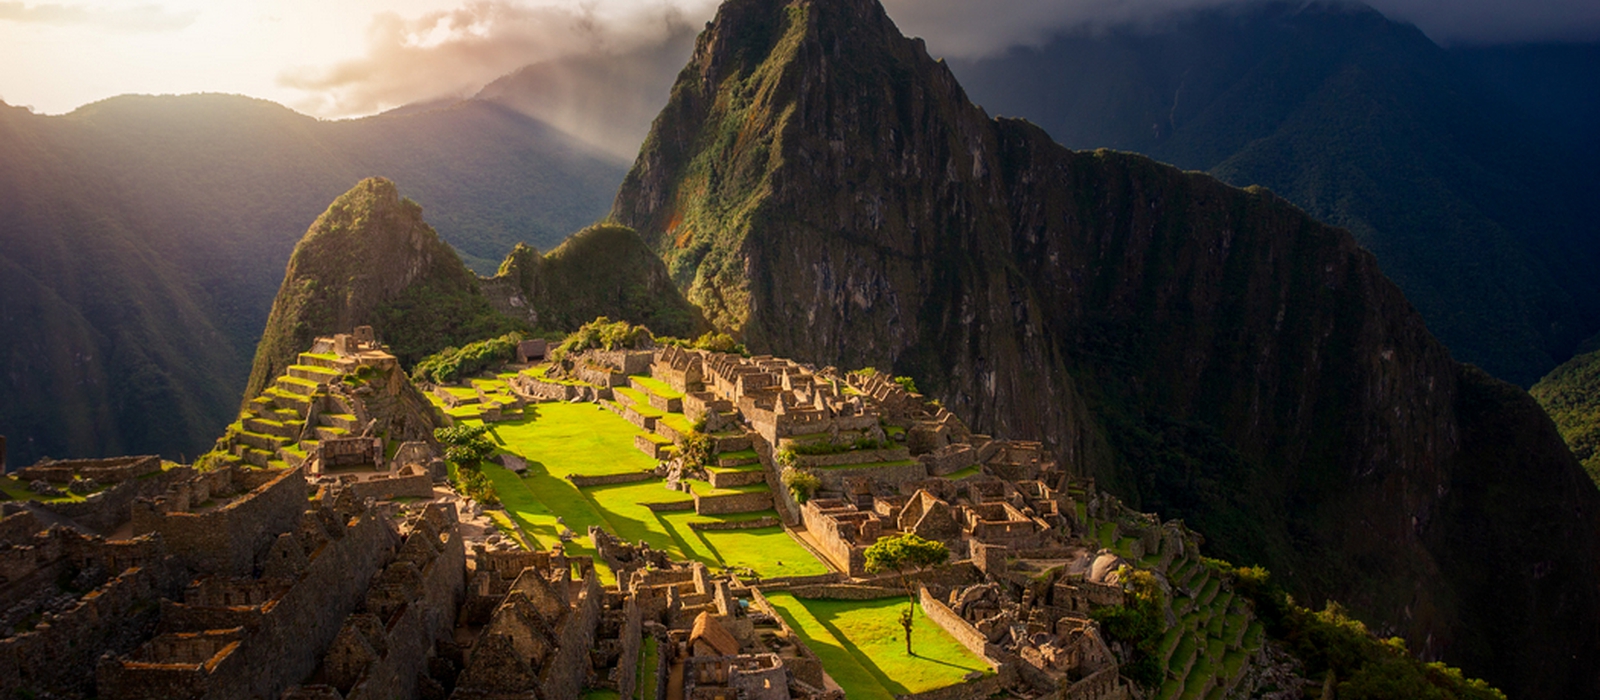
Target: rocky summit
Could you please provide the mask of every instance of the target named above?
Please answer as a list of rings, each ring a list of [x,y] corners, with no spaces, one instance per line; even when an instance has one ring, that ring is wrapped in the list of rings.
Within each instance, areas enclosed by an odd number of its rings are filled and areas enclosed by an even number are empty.
[[[1143,507],[1186,519],[1235,561],[1262,562],[1286,577],[1300,600],[1338,598],[1385,633],[1401,634],[1427,657],[1454,661],[1521,696],[1592,695],[1600,685],[1590,660],[1600,651],[1600,597],[1591,584],[1600,574],[1600,499],[1543,413],[1524,392],[1453,361],[1403,296],[1345,231],[1324,226],[1265,190],[1240,190],[1127,153],[1068,151],[1026,122],[989,118],[917,40],[904,38],[874,0],[803,0],[792,4],[728,1],[702,36],[616,200],[612,218],[635,228],[665,259],[674,279],[719,327],[741,334],[751,347],[821,364],[874,365],[915,377],[975,429],[1041,440],[1067,464]],[[1485,555],[1506,560],[1486,570]]]

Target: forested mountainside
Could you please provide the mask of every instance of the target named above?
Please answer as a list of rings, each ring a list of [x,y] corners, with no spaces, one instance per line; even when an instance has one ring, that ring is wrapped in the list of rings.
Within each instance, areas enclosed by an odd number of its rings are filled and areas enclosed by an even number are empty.
[[[1600,653],[1600,595],[1592,584],[1600,575],[1600,497],[1528,394],[1453,360],[1399,290],[1347,231],[1326,226],[1264,189],[1241,190],[1128,153],[1068,151],[1030,123],[988,117],[920,41],[903,38],[875,0],[804,0],[788,4],[733,0],[703,34],[616,199],[612,217],[635,228],[665,259],[673,278],[719,327],[739,332],[751,347],[821,364],[882,367],[913,378],[979,430],[1043,440],[1065,460],[1143,508],[1186,519],[1223,556],[1280,571],[1300,600],[1337,599],[1430,658],[1444,658],[1520,697],[1571,697],[1600,692],[1600,674],[1585,661]]]
[[[257,350],[244,399],[253,398],[287,369],[314,338],[344,332],[358,325],[370,325],[406,368],[440,350],[513,331],[571,331],[599,315],[649,325],[663,335],[691,336],[707,324],[671,283],[660,260],[628,229],[617,226],[592,227],[578,233],[546,257],[524,244],[513,249],[494,278],[478,278],[424,219],[421,205],[401,195],[395,183],[385,178],[368,178],[334,200],[305,233],[291,255]]]
[[[1456,358],[1481,366],[1500,378],[1527,386],[1571,355],[1578,342],[1600,330],[1600,228],[1585,207],[1600,196],[1600,179],[1591,163],[1596,145],[1594,79],[1581,76],[1600,65],[1578,46],[1443,50],[1414,27],[1397,23],[1357,3],[1249,3],[1174,15],[1152,25],[1064,35],[1035,48],[1023,46],[986,59],[952,61],[951,68],[988,113],[1029,119],[1073,149],[1109,148],[1139,152],[1186,169],[1204,170],[1233,185],[1264,185],[1326,223],[1348,229],[1377,259]]]
[[[1555,369],[1532,388],[1530,393],[1548,413],[1566,442],[1591,478],[1600,486],[1600,335],[1585,342],[1579,349],[1579,354]]]
[[[600,217],[624,169],[607,156],[504,106],[474,100],[439,109],[339,122],[321,122],[266,101],[224,95],[114,97],[61,116],[34,115],[22,108],[0,107],[0,266],[6,269],[0,312],[9,332],[0,337],[0,433],[9,436],[11,464],[29,464],[40,456],[79,457],[128,453],[158,453],[174,458],[204,451],[234,412],[288,254],[309,223],[337,196],[363,177],[379,173],[401,179],[408,195],[425,205],[446,239],[485,273],[519,240],[547,247]]]

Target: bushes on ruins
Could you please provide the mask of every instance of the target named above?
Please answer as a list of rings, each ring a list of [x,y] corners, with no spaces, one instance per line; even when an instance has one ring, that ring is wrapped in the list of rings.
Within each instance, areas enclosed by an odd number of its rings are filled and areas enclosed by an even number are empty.
[[[495,450],[494,444],[486,435],[488,427],[484,425],[473,426],[459,425],[435,430],[435,438],[445,445],[445,459],[453,465],[476,470],[482,460],[487,459]]]
[[[412,381],[444,384],[452,383],[463,377],[469,377],[488,368],[500,366],[515,359],[517,346],[524,338],[521,333],[513,332],[501,336],[471,343],[461,348],[447,348],[420,361],[412,371]]]
[[[1235,568],[1220,560],[1208,560],[1204,563],[1217,569],[1238,593],[1252,602],[1256,614],[1272,638],[1280,640],[1289,651],[1304,663],[1308,679],[1333,679],[1336,696],[1342,699],[1371,700],[1403,697],[1436,700],[1504,700],[1505,695],[1482,680],[1466,678],[1460,670],[1437,662],[1425,663],[1411,655],[1401,638],[1379,639],[1336,602],[1329,601],[1320,612],[1299,606],[1283,589],[1270,582],[1270,573],[1259,567]]]
[[[791,469],[795,467],[796,463],[796,453],[791,449],[780,449],[774,455],[774,461],[781,469]]]
[[[729,334],[715,331],[709,331],[692,341],[679,338],[665,337],[656,337],[656,342],[660,345],[667,345],[684,348],[705,350],[713,352],[736,354],[748,356],[748,351],[745,345],[738,342]]]
[[[582,326],[564,340],[550,353],[550,357],[557,361],[590,349],[618,350],[631,349],[648,349],[654,347],[654,338],[648,328],[623,321],[613,321],[603,316]]]
[[[920,393],[913,378],[909,376],[896,376],[891,379],[908,392],[914,394],[920,394]]]
[[[1165,596],[1151,571],[1123,566],[1119,573],[1127,588],[1124,605],[1100,607],[1090,613],[1110,638],[1121,642],[1131,651],[1122,662],[1122,673],[1141,686],[1149,689],[1158,686],[1166,674],[1160,659],[1159,648],[1165,629]]]
[[[714,463],[715,442],[711,437],[697,430],[683,436],[682,449],[681,454],[685,468],[698,468]]]
[[[788,489],[797,502],[801,504],[806,503],[809,499],[821,486],[821,480],[819,476],[808,470],[796,469],[791,466],[784,468],[781,477],[782,482]]]
[[[434,430],[435,437],[446,447],[445,453],[451,485],[462,495],[485,505],[496,505],[500,502],[491,480],[480,471],[482,461],[490,456],[495,450],[494,444],[486,436],[489,427],[481,425],[477,426],[458,425]]]

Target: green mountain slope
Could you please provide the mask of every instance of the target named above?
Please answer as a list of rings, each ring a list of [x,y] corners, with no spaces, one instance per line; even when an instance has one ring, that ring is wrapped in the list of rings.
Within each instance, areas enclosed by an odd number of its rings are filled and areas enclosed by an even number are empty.
[[[384,178],[367,178],[333,201],[294,248],[259,344],[244,397],[247,402],[272,383],[316,337],[349,331],[357,325],[370,325],[407,369],[434,352],[517,330],[570,332],[599,315],[648,325],[662,333],[693,337],[707,324],[672,285],[662,263],[631,229],[610,225],[592,227],[578,232],[546,257],[524,244],[512,249],[494,278],[478,278],[423,218],[422,206],[400,195],[396,184]]]
[[[1559,366],[1532,388],[1530,392],[1552,419],[1569,447],[1592,479],[1600,485],[1600,349],[1595,349],[1599,336],[1585,344],[1588,352],[1576,356]]]
[[[1346,228],[1373,254],[1456,357],[1526,387],[1567,357],[1579,341],[1600,329],[1600,280],[1590,273],[1600,258],[1600,229],[1580,207],[1600,194],[1590,159],[1552,127],[1573,119],[1531,120],[1515,106],[1527,102],[1487,83],[1481,54],[1452,55],[1415,30],[1360,5],[1257,3],[1176,15],[1152,26],[1061,36],[1036,48],[1017,48],[999,56],[951,63],[976,100],[993,113],[1028,118],[1068,147],[1132,150],[1187,169],[1204,170],[1233,185],[1263,184],[1324,222]],[[1570,101],[1584,102],[1580,87]]]
[[[353,183],[376,173],[396,178],[430,213],[443,237],[479,269],[489,273],[518,241],[549,247],[604,214],[609,193],[624,172],[613,160],[534,120],[498,105],[472,100],[444,108],[340,122],[321,122],[266,101],[223,95],[114,97],[61,116],[43,116],[0,105],[0,177],[6,195],[0,203],[0,264],[22,272],[7,275],[8,331],[0,340],[1,433],[10,437],[10,464],[27,464],[38,458],[153,452],[175,458],[204,451],[233,414],[289,253],[310,222]],[[28,310],[53,303],[50,315],[17,311],[26,302]]]
[[[495,277],[482,280],[483,291],[503,314],[551,329],[572,330],[602,315],[647,325],[655,334],[687,338],[697,337],[710,327],[698,309],[686,301],[667,275],[661,260],[632,229],[611,224],[600,224],[575,233],[549,254],[540,256],[535,248],[519,245],[506,258]],[[536,317],[525,316],[528,309],[534,310]]]
[[[1582,661],[1600,654],[1600,631],[1585,622],[1600,616],[1600,531],[1590,514],[1600,511],[1600,497],[1527,394],[1455,362],[1358,241],[1260,188],[1245,190],[1127,153],[1069,151],[1027,122],[991,118],[970,102],[950,71],[897,29],[873,0],[805,0],[787,5],[734,0],[703,34],[613,206],[613,219],[634,228],[665,257],[673,277],[719,326],[739,332],[751,349],[823,364],[884,367],[913,377],[979,431],[1044,440],[1071,468],[1095,476],[1129,501],[1195,525],[1229,560],[1265,563],[1303,600],[1340,599],[1385,634],[1403,635],[1424,656],[1449,660],[1520,697],[1568,697],[1600,691],[1600,675]],[[1534,566],[1499,566],[1482,555],[1510,550]]]

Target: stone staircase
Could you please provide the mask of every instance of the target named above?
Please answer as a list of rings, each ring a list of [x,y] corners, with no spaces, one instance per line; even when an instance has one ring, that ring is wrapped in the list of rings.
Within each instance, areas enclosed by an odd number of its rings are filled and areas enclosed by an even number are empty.
[[[219,445],[234,464],[276,468],[300,465],[319,440],[346,436],[359,429],[353,409],[343,398],[327,395],[326,386],[340,375],[332,356],[301,353],[296,364],[292,365],[258,396],[248,402],[238,421],[229,427]],[[315,423],[311,438],[305,434],[307,419],[313,416]]]

